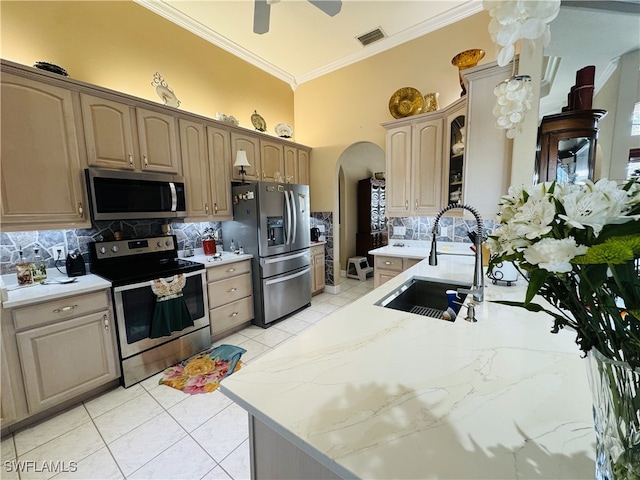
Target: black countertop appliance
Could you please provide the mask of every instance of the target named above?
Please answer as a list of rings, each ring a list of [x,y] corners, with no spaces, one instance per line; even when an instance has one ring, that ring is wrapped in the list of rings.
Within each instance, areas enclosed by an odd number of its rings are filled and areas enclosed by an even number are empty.
[[[312,242],[316,242],[319,241],[320,233],[320,232],[319,228],[315,227],[310,229],[310,238]]]
[[[84,259],[80,251],[76,250],[67,254],[66,261],[66,272],[68,277],[72,277],[81,276],[86,274],[86,268],[85,264]]]

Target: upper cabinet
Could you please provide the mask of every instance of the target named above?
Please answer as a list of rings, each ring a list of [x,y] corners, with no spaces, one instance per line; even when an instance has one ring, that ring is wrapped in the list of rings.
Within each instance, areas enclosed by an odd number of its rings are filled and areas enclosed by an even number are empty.
[[[260,160],[260,142],[259,138],[246,134],[235,132],[231,132],[231,149],[232,157],[230,161],[232,170],[231,178],[235,181],[257,181],[261,180],[261,174],[262,170]],[[244,179],[240,171],[240,167],[233,167],[233,163],[235,162],[236,156],[238,150],[245,150],[250,167],[244,167]]]
[[[261,180],[265,181],[283,181],[285,172],[284,149],[284,145],[276,142],[260,139],[260,146],[262,174]]]
[[[186,186],[187,220],[218,221],[232,219],[232,209],[230,199],[230,131],[182,118],[179,121],[179,127],[181,143],[181,154]]]
[[[93,166],[155,172],[182,173],[180,158],[178,154],[178,146],[176,120],[173,116],[141,108],[135,108],[125,104],[87,94],[81,94],[81,100],[88,164]]]
[[[493,218],[498,211],[499,198],[506,193],[509,185],[512,141],[506,138],[504,130],[496,128],[492,111],[495,98],[492,93],[495,85],[511,75],[512,66],[500,67],[494,63],[463,71],[467,94],[444,109],[389,122],[382,124],[386,131],[386,164],[387,216],[433,216],[449,204],[463,203],[475,208],[482,215]],[[452,215],[464,215],[463,210],[453,210]]]
[[[68,228],[85,228],[90,226],[79,149],[77,127],[73,93],[65,88],[14,75],[3,71],[0,84],[2,102],[1,107],[1,187],[2,191],[1,222],[5,231]]]

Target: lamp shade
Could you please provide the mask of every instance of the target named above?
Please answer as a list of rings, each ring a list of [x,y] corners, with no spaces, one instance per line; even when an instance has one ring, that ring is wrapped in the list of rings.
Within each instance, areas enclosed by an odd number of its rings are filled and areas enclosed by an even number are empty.
[[[236,167],[250,167],[251,165],[248,160],[246,153],[246,151],[242,150],[238,150],[236,154],[236,157],[235,162],[233,166]]]

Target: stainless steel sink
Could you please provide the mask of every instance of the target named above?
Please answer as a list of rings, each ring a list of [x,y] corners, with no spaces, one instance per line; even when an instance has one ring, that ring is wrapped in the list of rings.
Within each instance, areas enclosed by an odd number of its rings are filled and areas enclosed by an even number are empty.
[[[460,288],[470,288],[470,284],[468,283],[419,277],[414,277],[374,304],[383,307],[441,319],[449,319],[445,313],[449,305],[448,297],[446,291],[451,290],[456,291]],[[458,293],[456,302],[463,303],[466,297],[465,293]],[[460,307],[458,304],[454,310],[458,311]]]

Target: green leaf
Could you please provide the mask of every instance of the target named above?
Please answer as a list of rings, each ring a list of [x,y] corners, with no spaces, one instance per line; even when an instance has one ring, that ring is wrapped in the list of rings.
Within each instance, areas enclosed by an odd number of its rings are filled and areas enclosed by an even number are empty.
[[[530,272],[529,283],[526,294],[525,299],[525,304],[529,304],[533,298],[543,286],[548,277],[551,273],[543,269],[538,268]]]

